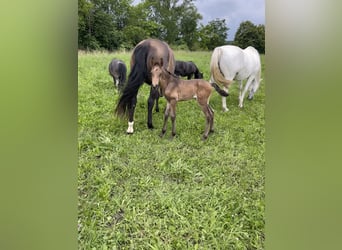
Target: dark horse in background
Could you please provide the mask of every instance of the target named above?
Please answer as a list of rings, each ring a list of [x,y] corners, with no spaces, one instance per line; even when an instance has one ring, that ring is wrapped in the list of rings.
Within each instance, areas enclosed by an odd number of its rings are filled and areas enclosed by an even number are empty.
[[[188,80],[192,78],[193,75],[194,77],[194,79],[203,79],[203,73],[201,73],[196,65],[191,61],[186,62],[177,60],[176,63],[175,67],[175,71],[174,73],[179,76],[187,77]]]
[[[121,60],[117,59],[114,58],[110,63],[108,69],[109,69],[109,73],[112,77],[113,78],[114,86],[116,86],[119,91],[121,91],[126,81],[127,68],[125,63]]]
[[[152,86],[148,100],[148,111],[147,126],[151,129],[153,128],[152,119],[152,110],[155,102],[159,96],[159,91],[157,87],[153,87],[152,84],[151,71],[153,66],[158,65],[173,73],[175,68],[175,61],[173,52],[166,42],[155,39],[146,39],[137,44],[132,53],[130,64],[131,69],[127,83],[121,93],[115,112],[119,116],[123,116],[128,115],[128,125],[127,134],[133,134],[134,115],[137,99],[138,90],[144,82]]]

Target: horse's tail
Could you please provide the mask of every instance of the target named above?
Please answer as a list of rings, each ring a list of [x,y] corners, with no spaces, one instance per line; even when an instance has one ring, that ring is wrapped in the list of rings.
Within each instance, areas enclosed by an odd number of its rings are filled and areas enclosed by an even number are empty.
[[[146,63],[149,47],[150,46],[143,43],[137,45],[134,50],[132,55],[131,62],[133,62],[131,70],[129,75],[128,80],[122,92],[115,110],[116,115],[122,117],[128,114],[128,106],[131,105],[133,99],[137,96],[139,88],[144,82],[147,75],[147,67]]]
[[[230,94],[220,88],[216,83],[211,83],[211,84],[220,95],[226,97]]]
[[[228,87],[232,82],[232,81],[225,79],[225,78],[220,69],[219,62],[220,62],[221,54],[222,53],[220,48],[218,47],[219,48],[215,48],[212,55],[210,64],[210,68],[212,76],[212,80],[213,80],[218,83]]]

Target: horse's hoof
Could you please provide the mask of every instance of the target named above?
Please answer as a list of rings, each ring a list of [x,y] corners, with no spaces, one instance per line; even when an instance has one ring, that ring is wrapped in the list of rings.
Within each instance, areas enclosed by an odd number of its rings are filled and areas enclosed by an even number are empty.
[[[159,114],[159,108],[154,110],[156,111],[154,112],[158,112]]]
[[[162,138],[164,137],[166,131],[162,131],[159,136]]]
[[[132,135],[134,133],[132,132],[128,132],[127,130],[126,134],[128,135]]]
[[[154,126],[152,124],[148,124],[148,128],[152,130],[153,128],[154,130]]]
[[[208,137],[208,135],[203,135],[202,140],[203,141],[205,141]]]
[[[230,110],[227,108],[223,108],[223,112],[228,112]]]

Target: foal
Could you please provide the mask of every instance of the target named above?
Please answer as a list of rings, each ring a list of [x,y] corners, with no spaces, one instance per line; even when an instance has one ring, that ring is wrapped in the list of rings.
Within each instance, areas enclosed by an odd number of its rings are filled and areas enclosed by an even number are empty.
[[[176,105],[178,101],[183,101],[190,100],[195,98],[200,106],[206,118],[206,127],[202,139],[205,140],[207,139],[209,132],[213,132],[214,113],[209,104],[210,95],[211,95],[213,87],[222,96],[228,96],[228,93],[222,90],[214,83],[210,83],[202,79],[184,80],[169,72],[161,66],[156,63],[151,70],[152,78],[152,84],[155,88],[159,83],[162,94],[167,99],[167,104],[164,115],[164,122],[163,127],[161,133],[161,137],[163,137],[166,131],[167,122],[169,115],[171,116],[172,128],[172,139],[176,134],[175,124],[176,114]]]
[[[110,63],[108,68],[109,70],[109,74],[112,76],[114,84],[120,92],[122,90],[124,85],[126,81],[126,76],[127,68],[125,64],[122,60],[117,59],[113,59]]]
[[[175,66],[175,75],[176,75],[184,77],[186,76],[188,80],[192,78],[193,75],[195,79],[203,79],[203,73],[199,71],[198,67],[191,61],[185,62],[187,61],[181,61],[177,60]]]

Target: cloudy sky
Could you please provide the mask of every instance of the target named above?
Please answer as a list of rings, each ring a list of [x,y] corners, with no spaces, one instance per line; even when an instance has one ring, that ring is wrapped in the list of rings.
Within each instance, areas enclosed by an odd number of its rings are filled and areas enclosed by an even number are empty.
[[[210,21],[214,20],[215,18],[226,19],[226,23],[229,29],[228,32],[228,40],[233,40],[236,32],[241,22],[249,20],[256,25],[261,24],[265,24],[265,0],[195,0],[194,3],[197,8],[198,12],[202,15],[203,19],[199,22],[205,25]],[[134,0],[133,5],[141,1],[139,0]]]

